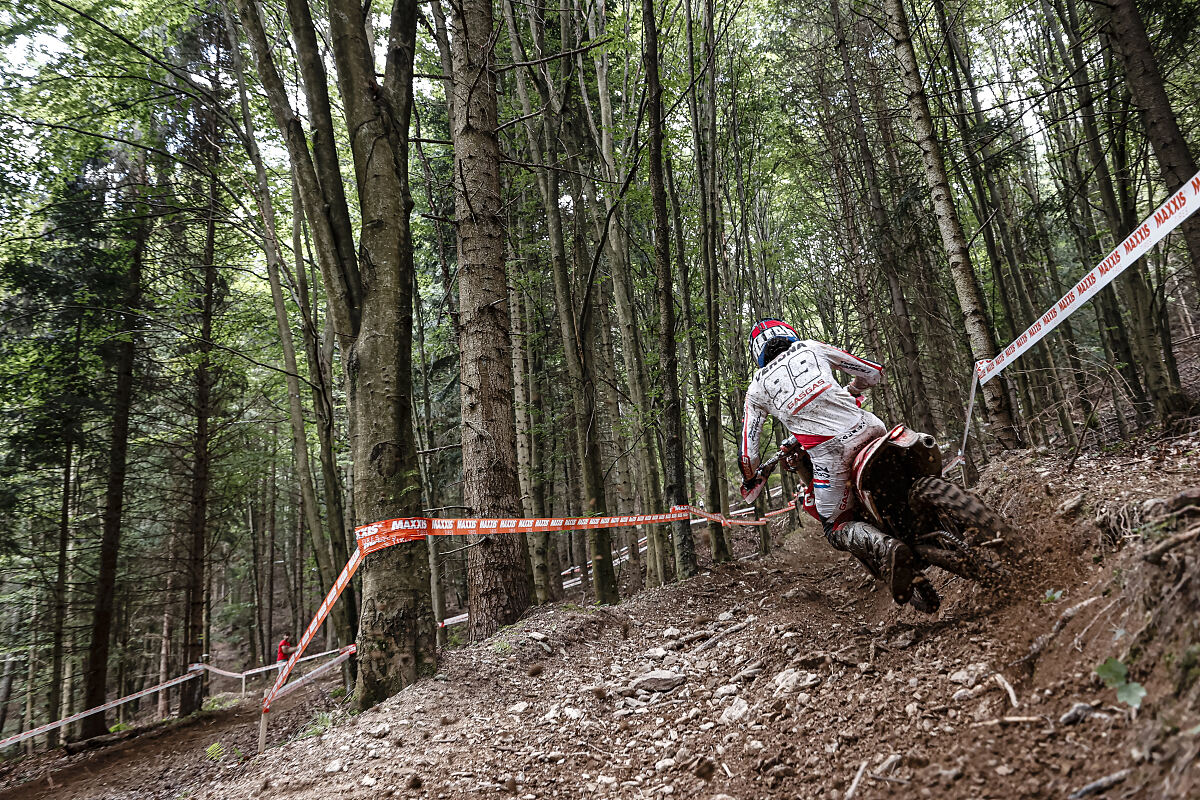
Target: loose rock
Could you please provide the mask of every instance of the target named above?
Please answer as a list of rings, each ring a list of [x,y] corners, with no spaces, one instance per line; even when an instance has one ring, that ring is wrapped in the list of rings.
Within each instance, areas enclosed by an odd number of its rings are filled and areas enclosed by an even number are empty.
[[[667,670],[658,669],[648,672],[637,678],[633,683],[621,690],[622,694],[631,695],[639,691],[656,692],[668,692],[682,684],[687,680],[685,675]]]
[[[749,711],[749,705],[742,697],[738,697],[720,714],[719,721],[723,724],[731,724],[740,721],[746,716]]]
[[[1096,709],[1092,705],[1085,702],[1077,702],[1065,713],[1059,719],[1060,724],[1067,725],[1074,725],[1087,719],[1095,713]]]

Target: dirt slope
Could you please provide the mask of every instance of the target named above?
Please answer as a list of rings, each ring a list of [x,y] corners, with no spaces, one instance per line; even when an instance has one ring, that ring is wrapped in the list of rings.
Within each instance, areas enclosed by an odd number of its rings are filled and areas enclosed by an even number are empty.
[[[24,797],[82,798],[185,797],[226,799],[553,797],[845,798],[861,771],[854,798],[1200,797],[1200,720],[1199,543],[1193,539],[1150,564],[1142,557],[1153,544],[1198,523],[1181,491],[1198,483],[1195,436],[1139,444],[1115,455],[1081,458],[1072,475],[1063,476],[1064,460],[1025,452],[989,468],[982,482],[993,505],[1004,510],[1028,545],[1029,575],[1015,596],[997,600],[955,579],[935,578],[947,601],[936,618],[894,608],[856,563],[828,547],[813,526],[791,534],[779,554],[720,567],[686,584],[648,591],[613,609],[543,608],[485,643],[446,653],[440,672],[363,715],[346,718],[319,737],[294,739],[298,724],[276,726],[271,750],[257,759],[208,761],[202,751],[215,740],[251,752],[253,713],[176,744],[146,742],[153,768],[119,764],[103,776],[50,791],[44,782]],[[1149,692],[1136,716],[1092,672],[1109,656],[1120,658]],[[1113,785],[1073,795],[1106,776]]]
[[[220,710],[205,711],[187,719],[150,727],[138,736],[101,749],[66,755],[60,749],[0,767],[0,800],[50,800],[54,798],[136,798],[140,800],[172,800],[176,798],[206,796],[195,791],[195,786],[233,768],[240,768],[240,754],[253,755],[257,744],[259,705],[251,690],[244,701],[235,693],[218,693],[209,702]],[[340,676],[332,675],[323,684],[285,697],[273,707],[272,720],[279,741],[300,736],[312,727],[320,712],[336,713],[337,706],[329,693],[340,685]],[[210,689],[216,693],[239,682],[214,675]]]

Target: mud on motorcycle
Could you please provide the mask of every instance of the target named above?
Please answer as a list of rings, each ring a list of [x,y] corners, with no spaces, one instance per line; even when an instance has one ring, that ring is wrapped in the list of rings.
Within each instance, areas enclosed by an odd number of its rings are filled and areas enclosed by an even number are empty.
[[[907,544],[913,552],[915,574],[911,604],[917,610],[935,614],[941,601],[923,570],[935,567],[988,587],[1001,587],[1011,575],[1001,557],[1014,543],[1014,535],[1004,519],[975,495],[941,477],[942,455],[933,437],[898,425],[862,449],[853,461],[852,486],[857,502],[857,517]],[[785,469],[799,476],[796,504],[819,521],[813,498],[813,472],[810,458],[794,437],[789,437],[775,454],[763,462],[756,473],[764,480],[781,461]]]

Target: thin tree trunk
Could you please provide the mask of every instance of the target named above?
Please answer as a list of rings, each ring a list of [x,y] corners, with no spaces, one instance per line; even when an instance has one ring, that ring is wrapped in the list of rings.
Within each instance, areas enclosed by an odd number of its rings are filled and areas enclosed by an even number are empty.
[[[9,704],[12,696],[12,688],[18,660],[11,652],[6,655],[3,675],[0,679],[0,737],[2,737],[8,717]],[[18,630],[18,614],[15,610],[11,616],[10,635],[10,641],[14,641]]]
[[[648,169],[654,218],[654,259],[658,313],[658,334],[661,377],[664,387],[663,405],[660,423],[662,435],[665,485],[664,494],[671,505],[686,505],[688,500],[685,478],[682,428],[683,408],[680,394],[676,335],[674,282],[670,254],[671,229],[668,215],[665,179],[669,179],[669,172],[664,176],[663,147],[662,90],[659,74],[659,46],[653,0],[642,0],[643,52],[646,80],[649,151]],[[693,577],[697,571],[696,558],[689,520],[683,519],[672,522],[677,576],[681,579]],[[676,219],[677,246],[682,246],[682,236],[677,214]]]
[[[1197,171],[1197,165],[1180,130],[1176,115],[1166,91],[1166,83],[1157,63],[1141,14],[1133,0],[1113,0],[1105,5],[1096,5],[1097,13],[1106,18],[1111,37],[1124,69],[1127,85],[1144,124],[1146,135],[1158,161],[1162,180],[1172,194],[1181,191]],[[1182,223],[1181,229],[1188,248],[1193,279],[1200,291],[1200,215],[1194,215]]]
[[[253,603],[253,618],[251,624],[251,661],[256,663],[260,654],[264,656],[271,648],[266,636],[262,618],[263,614],[263,596],[261,575],[262,567],[262,549],[260,543],[262,525],[260,521],[261,515],[256,513],[253,500],[248,503],[247,512],[247,522],[251,547],[251,587]]]
[[[130,413],[133,393],[133,376],[139,321],[137,316],[141,298],[142,265],[149,228],[148,221],[135,226],[129,270],[125,277],[123,337],[118,345],[108,460],[108,469],[98,568],[95,582],[96,592],[85,678],[84,704],[88,709],[103,704],[107,693],[108,665],[112,623],[112,604],[115,589],[125,487]],[[80,735],[85,739],[107,732],[104,713],[99,713],[81,720]]]
[[[653,513],[662,506],[656,439],[651,431],[652,414],[649,402],[649,383],[635,311],[627,234],[611,210],[617,200],[611,192],[604,192],[604,213],[611,222],[607,239],[617,320],[623,345],[621,349],[632,405],[638,416],[630,431],[636,436],[635,459],[637,480],[642,497],[642,513]],[[612,95],[609,84],[609,52],[599,47],[592,54],[595,71],[600,120],[599,126],[589,126],[601,155],[606,179],[615,182],[620,180],[613,136],[614,122]],[[657,525],[648,530],[648,550],[647,585],[661,585],[663,536]],[[605,32],[600,26],[608,25],[602,8],[597,12],[589,6],[587,20],[589,37],[595,39]]]
[[[934,210],[967,329],[974,360],[990,359],[996,354],[997,346],[979,285],[971,264],[969,251],[952,195],[940,145],[934,133],[932,119],[909,29],[908,17],[901,0],[885,0],[884,4],[908,96],[909,113],[921,153]],[[993,432],[1000,444],[1008,450],[1020,446],[1009,403],[1003,388],[1003,377],[997,377],[982,387],[983,398],[993,423]]]
[[[277,331],[284,359],[284,374],[288,397],[288,407],[293,449],[300,492],[301,512],[313,543],[322,589],[326,590],[333,584],[342,565],[349,559],[341,524],[327,542],[322,542],[323,529],[310,460],[295,346],[280,276],[285,269],[279,239],[270,184],[258,146],[244,78],[242,64],[231,17],[227,15],[226,21],[231,43],[231,57],[237,82],[247,152],[255,168],[255,199],[264,229],[263,245]],[[346,586],[331,615],[339,644],[347,644],[354,640],[356,633],[355,614],[357,607],[357,591],[352,583]],[[304,269],[302,252],[293,234],[298,281],[302,279]],[[331,485],[327,482],[327,495],[340,494],[336,481]],[[330,512],[340,510],[340,503],[331,503]],[[306,304],[301,297],[301,308],[307,311]]]
[[[559,171],[552,167],[536,173],[545,211],[552,266],[556,309],[560,325],[575,417],[576,444],[587,514],[605,514],[607,506],[604,493],[596,403],[597,388],[592,361],[590,327],[585,324],[593,286],[583,286],[582,310],[577,319],[568,265],[559,200]],[[542,114],[541,136],[533,119],[525,119],[526,141],[536,162],[550,164],[556,156],[555,150],[558,96],[553,85],[542,76],[535,83],[543,101],[550,109]],[[587,533],[593,566],[593,582],[597,603],[616,603],[618,596],[611,552],[611,535],[609,529],[597,529]],[[505,0],[504,11],[515,61],[525,60],[511,2]],[[523,73],[517,72],[516,88],[524,115],[532,116],[532,108]]]
[[[57,531],[57,552],[55,577],[52,593],[53,599],[51,665],[51,673],[47,701],[47,716],[49,720],[59,719],[61,701],[64,649],[64,632],[67,604],[67,582],[68,550],[73,472],[74,447],[72,426],[68,425],[66,429],[66,439],[64,448],[59,519]],[[54,730],[47,735],[48,746],[52,748],[58,744],[61,732]],[[79,330],[77,326],[76,347],[78,353],[79,341]]]
[[[174,631],[174,596],[176,579],[175,572],[175,560],[172,555],[174,551],[174,534],[168,540],[169,544],[165,558],[167,578],[164,590],[164,598],[160,632],[161,633],[159,655],[158,671],[159,683],[167,681],[170,677],[171,642]],[[171,689],[167,689],[159,692],[157,702],[157,716],[160,720],[169,717]]]
[[[360,239],[354,242],[338,158],[323,55],[307,1],[291,0],[287,8],[305,93],[307,115],[314,129],[312,151],[274,60],[258,8],[248,0],[236,2],[275,121],[287,146],[324,279],[331,323],[337,333],[346,379],[353,474],[353,514],[366,522],[420,513],[417,459],[411,415],[411,362],[413,269],[408,172],[408,147],[417,3],[407,0],[392,5],[382,81],[376,73],[375,54],[361,3],[356,0],[334,0],[329,3],[329,36],[356,178]],[[360,708],[375,705],[435,666],[436,646],[430,609],[427,547],[411,542],[372,553],[364,562],[357,651],[359,670],[355,701]],[[360,269],[360,256],[370,275],[366,282]]]
[[[1080,108],[1080,119],[1104,214],[1114,244],[1122,240],[1131,232],[1136,219],[1129,219],[1123,213],[1096,120],[1098,115],[1084,55],[1081,30],[1075,0],[1065,0],[1064,6],[1060,6],[1060,14],[1066,26],[1069,46],[1066,55],[1070,60],[1073,81]],[[1186,399],[1170,383],[1152,321],[1152,294],[1141,269],[1128,269],[1115,281],[1130,312],[1129,322],[1132,335],[1126,339],[1133,352],[1129,368],[1136,364],[1145,379],[1145,389],[1160,419],[1186,407]]]
[[[888,282],[893,320],[904,360],[904,368],[912,394],[912,409],[916,424],[926,431],[934,431],[934,425],[916,344],[909,317],[908,308],[899,279],[900,268],[894,240],[894,232],[883,203],[879,178],[875,168],[875,158],[870,147],[858,95],[856,78],[851,64],[847,39],[848,34],[843,24],[837,0],[832,0],[831,7],[837,38],[837,45],[842,66],[843,80],[848,99],[860,161],[880,256],[880,263]]]
[[[205,646],[204,630],[205,616],[205,569],[210,469],[210,417],[212,413],[212,379],[211,370],[212,336],[217,276],[215,263],[215,243],[217,184],[214,157],[213,171],[210,175],[206,230],[202,264],[203,284],[197,367],[195,371],[195,426],[192,438],[192,473],[190,483],[187,531],[187,568],[184,654],[186,664],[201,662]],[[186,716],[200,709],[206,682],[201,678],[183,683],[180,692],[180,716]]]

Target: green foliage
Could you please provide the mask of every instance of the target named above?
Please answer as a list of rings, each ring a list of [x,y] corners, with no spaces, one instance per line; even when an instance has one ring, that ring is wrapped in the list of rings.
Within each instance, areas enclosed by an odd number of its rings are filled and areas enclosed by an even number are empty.
[[[225,757],[226,751],[221,742],[214,742],[205,749],[205,752],[208,759],[215,762],[220,761]]]
[[[1060,589],[1056,590],[1047,589],[1042,600],[1043,605],[1057,602],[1063,597],[1064,590]]]
[[[446,649],[453,649],[461,647],[467,644],[466,632],[464,628],[460,626],[454,626],[447,629],[446,644]]]
[[[323,711],[317,713],[302,729],[297,738],[301,739],[314,737],[322,734],[332,726],[334,721],[331,713]]]
[[[1135,709],[1140,707],[1142,701],[1146,694],[1146,690],[1140,683],[1128,681],[1128,670],[1125,664],[1114,657],[1110,657],[1095,668],[1095,672],[1109,688],[1115,688],[1117,700],[1126,704]]]
[[[240,702],[239,696],[232,693],[223,693],[211,696],[205,699],[202,705],[202,710],[207,711],[219,711],[234,707]]]
[[[132,726],[127,723],[119,722],[109,727],[109,733],[116,733],[131,729]]]
[[[1176,696],[1183,696],[1200,678],[1200,644],[1191,644],[1183,651],[1178,664],[1179,674],[1176,686]]]
[[[1094,669],[1096,673],[1109,688],[1116,687],[1126,682],[1128,671],[1125,665],[1120,661],[1114,657],[1110,657]]]
[[[1117,700],[1126,704],[1135,709],[1140,707],[1142,700],[1146,695],[1146,691],[1140,683],[1134,682],[1124,683],[1117,687]]]

